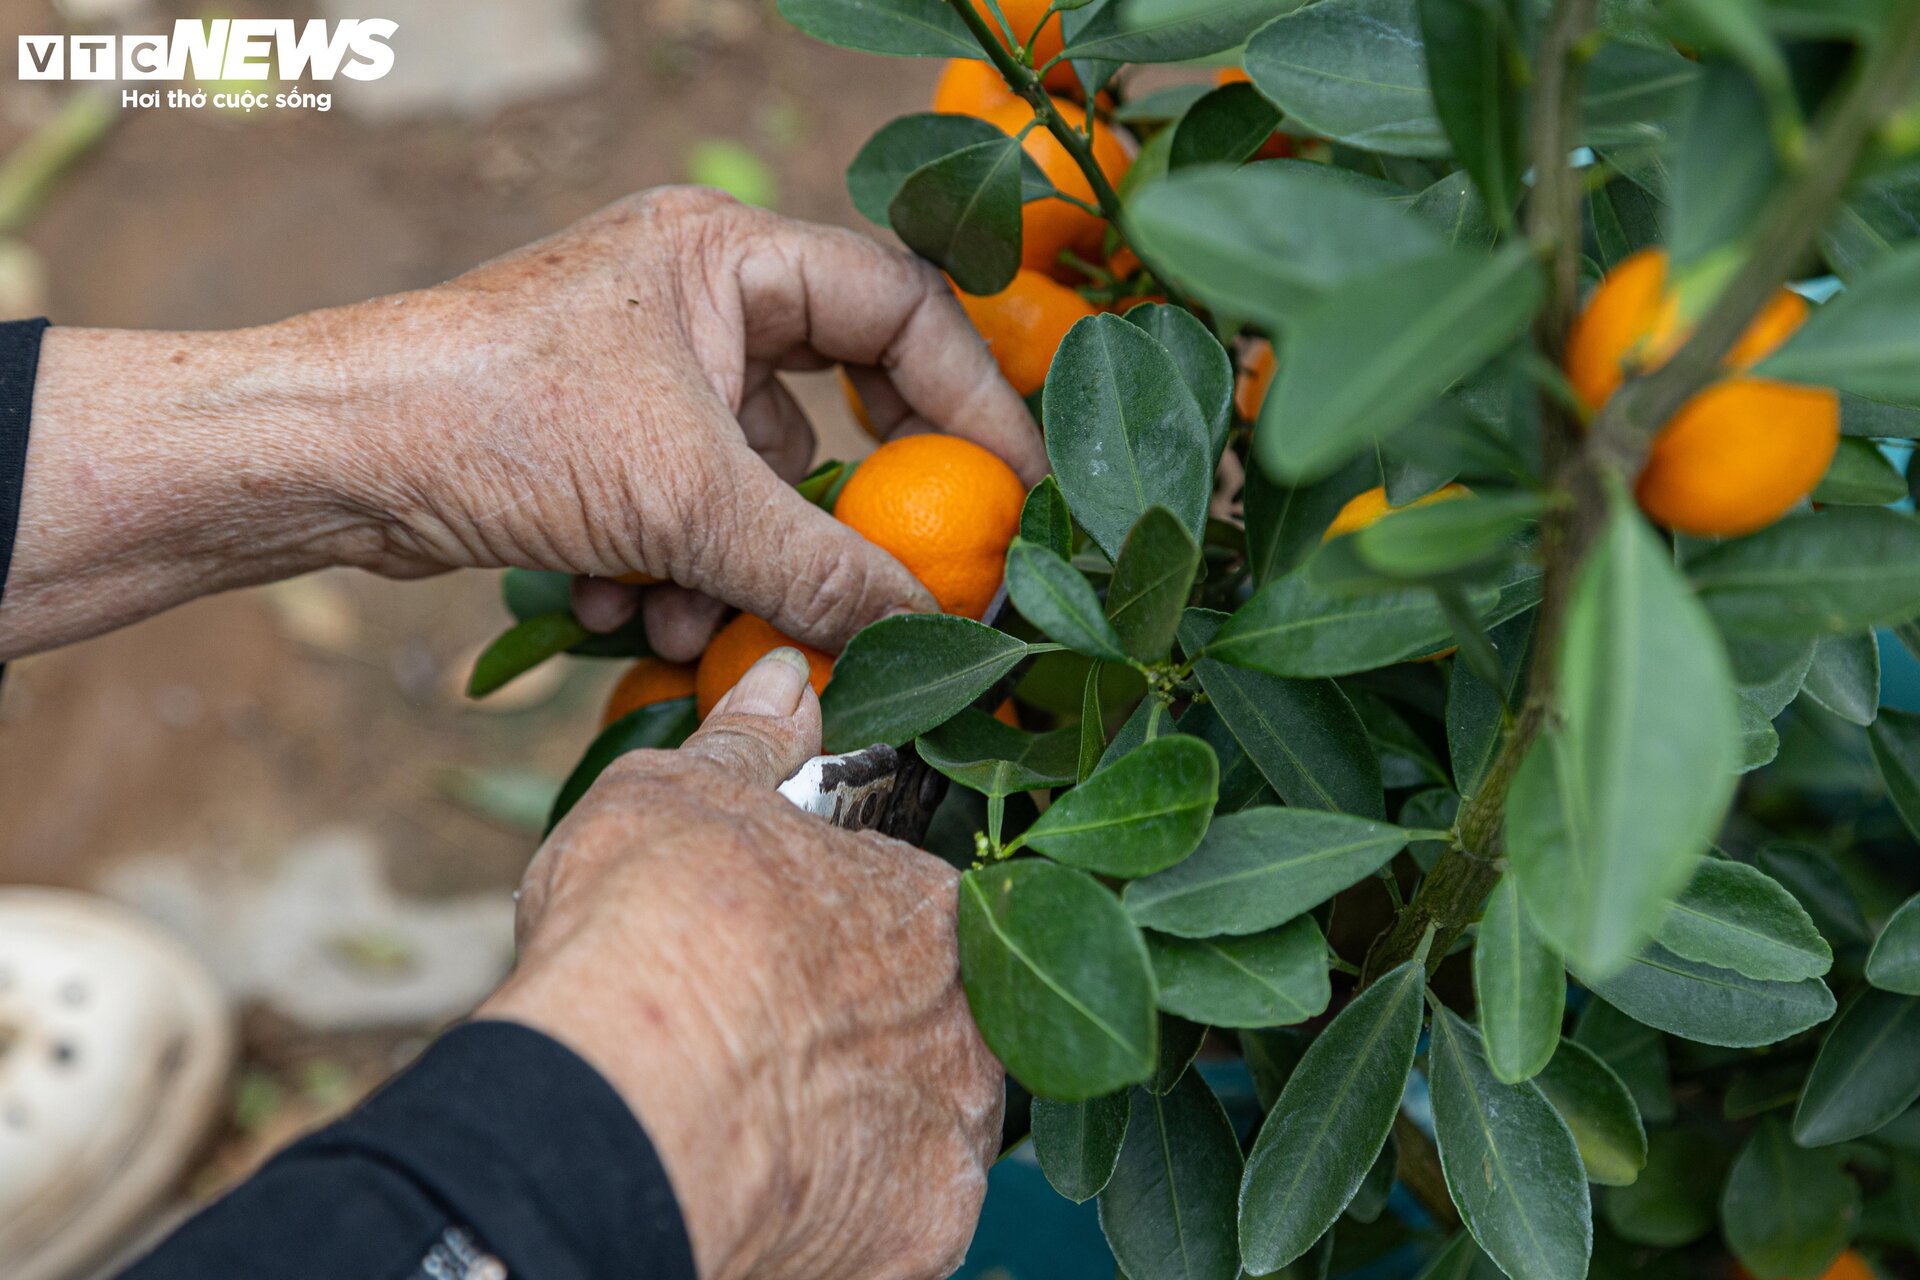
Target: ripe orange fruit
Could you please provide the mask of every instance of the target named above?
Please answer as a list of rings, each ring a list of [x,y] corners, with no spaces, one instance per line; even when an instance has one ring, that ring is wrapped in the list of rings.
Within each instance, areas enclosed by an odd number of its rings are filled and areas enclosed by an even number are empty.
[[[1032,39],[1032,64],[1038,70],[1062,51],[1064,43],[1059,17],[1049,13],[1050,0],[1000,0],[1000,9],[1016,37],[1022,42]],[[1045,74],[1044,82],[1050,91],[1072,90],[1078,83],[1070,64],[1063,62]],[[1006,47],[1005,33],[984,0],[972,0],[973,6]]]
[[[1030,395],[1043,385],[1053,357],[1066,333],[1080,320],[1096,313],[1096,309],[1076,292],[1037,270],[1021,269],[1007,288],[994,295],[976,296],[961,292],[957,296],[968,316],[987,343],[1004,376],[1022,396]]]
[[[1271,345],[1262,340],[1243,363],[1237,379],[1235,394],[1235,407],[1240,416],[1247,421],[1255,421],[1277,371],[1277,362]]]
[[[1217,87],[1223,87],[1236,83],[1250,83],[1250,75],[1241,66],[1226,66],[1220,68],[1215,72],[1214,81]]]
[[[604,728],[634,711],[652,704],[693,695],[695,691],[695,668],[689,664],[670,663],[656,658],[643,658],[632,664],[613,688],[602,712],[600,727]]]
[[[1374,524],[1391,512],[1469,496],[1470,490],[1458,483],[1450,483],[1402,507],[1390,507],[1384,486],[1377,486],[1358,495],[1344,505],[1324,535],[1322,541],[1327,541],[1358,531]]]
[[[811,672],[810,683],[817,694],[823,691],[830,677],[834,661],[834,656],[788,637],[760,617],[740,613],[716,633],[697,664],[694,687],[698,714],[704,719],[754,663],[767,653],[782,646],[793,647],[806,656]]]
[[[1850,1248],[1843,1251],[1822,1275],[1819,1280],[1876,1280],[1875,1273],[1858,1252]],[[1743,1266],[1736,1264],[1733,1271],[1740,1280],[1754,1280],[1750,1272]]]
[[[979,117],[996,108],[1019,100],[992,65],[976,59],[957,58],[947,60],[932,97],[931,108],[935,113],[958,114]]]
[[[836,517],[899,560],[933,594],[943,611],[977,619],[983,615],[1002,582],[1007,547],[1017,532],[1026,491],[1011,467],[982,446],[951,436],[924,434],[892,440],[867,457],[844,486],[835,509]]]
[[[1833,391],[1733,375],[1693,397],[1657,434],[1635,492],[1644,511],[1664,526],[1699,536],[1731,536],[1751,532],[1774,522],[1814,489],[1831,462],[1839,440],[1839,401]],[[1649,249],[1631,256],[1602,281],[1571,330],[1564,364],[1571,384],[1586,405],[1597,412],[1620,386],[1629,368],[1656,369],[1688,338],[1676,298],[1667,288],[1668,258],[1663,251]],[[1749,368],[1782,344],[1806,318],[1807,303],[1783,289],[1767,303],[1729,353],[1726,366],[1737,373]]]
[[[1067,250],[1088,261],[1100,260],[1106,223],[1099,217],[1065,200],[1049,197],[1022,205],[1022,262],[1025,267],[1045,272],[1058,278],[1073,279],[1073,273],[1060,262],[1060,254]],[[1027,133],[1022,146],[1057,190],[1090,204],[1096,203],[1092,188],[1072,156],[1046,128],[1037,126]],[[1091,145],[1095,161],[1109,182],[1118,185],[1132,162],[1128,146],[1103,123],[1095,122]],[[1014,137],[1034,118],[1028,103],[1017,99],[987,111],[981,118]],[[1057,97],[1052,101],[1067,124],[1077,129],[1085,128],[1085,115],[1080,107]]]
[[[1017,729],[1021,728],[1015,704],[1012,698],[1006,698],[993,713],[994,718],[1009,726]]]

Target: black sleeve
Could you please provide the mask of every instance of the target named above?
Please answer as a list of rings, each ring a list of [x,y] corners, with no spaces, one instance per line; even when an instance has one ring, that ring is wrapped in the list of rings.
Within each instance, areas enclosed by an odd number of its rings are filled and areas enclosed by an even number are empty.
[[[545,1280],[697,1280],[690,1247],[665,1170],[630,1109],[599,1074],[563,1045],[529,1028],[506,1022],[474,1022],[451,1031],[352,1115],[297,1142],[125,1272],[121,1280]]]
[[[22,495],[32,400],[42,337],[49,323],[43,319],[0,323],[0,600],[4,593],[13,551]]]

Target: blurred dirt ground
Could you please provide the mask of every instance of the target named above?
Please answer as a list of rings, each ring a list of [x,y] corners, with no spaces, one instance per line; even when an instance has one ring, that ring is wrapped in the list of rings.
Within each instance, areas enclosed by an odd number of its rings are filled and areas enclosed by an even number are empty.
[[[465,574],[400,585],[342,573],[206,600],[122,632],[15,664],[0,695],[0,880],[102,889],[174,925],[205,953],[245,1007],[246,1066],[234,1084],[234,1124],[199,1179],[203,1191],[243,1168],[265,1147],[345,1104],[490,983],[509,958],[511,889],[536,842],[528,823],[590,736],[613,666],[582,661],[503,696],[514,710],[475,710],[456,692],[475,648],[503,624],[494,574]],[[387,0],[361,8],[341,0],[246,0],[205,7],[123,0],[0,0],[0,50],[24,33],[82,30],[161,31],[179,16],[392,17],[402,22],[393,81],[319,112],[232,116],[209,110],[112,111],[113,127],[52,189],[19,234],[44,272],[43,311],[62,324],[178,328],[232,327],[439,281],[640,187],[679,181],[744,149],[767,166],[783,213],[861,226],[841,183],[845,162],[880,122],[924,104],[936,67],[830,50],[787,29],[763,0]],[[0,154],[52,118],[75,86],[24,84],[0,81]],[[827,457],[864,451],[830,376],[799,380]]]

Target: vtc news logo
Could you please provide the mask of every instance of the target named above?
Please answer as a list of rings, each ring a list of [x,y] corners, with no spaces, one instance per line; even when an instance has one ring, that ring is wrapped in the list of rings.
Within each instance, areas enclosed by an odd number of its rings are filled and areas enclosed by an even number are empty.
[[[71,80],[198,81],[331,80],[341,75],[368,82],[384,77],[394,66],[394,53],[387,43],[399,25],[387,19],[347,19],[332,24],[316,19],[301,24],[282,19],[180,19],[170,35],[31,35],[19,37],[18,76],[20,80]]]

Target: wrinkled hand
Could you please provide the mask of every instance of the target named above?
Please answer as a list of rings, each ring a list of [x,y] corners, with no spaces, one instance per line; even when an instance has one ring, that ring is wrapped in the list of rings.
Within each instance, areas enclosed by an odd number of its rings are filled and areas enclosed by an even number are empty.
[[[797,653],[789,648],[762,660],[678,752],[635,752],[614,763],[544,846],[525,876],[520,906],[521,962],[480,1014],[523,1021],[556,1036],[597,1066],[633,1106],[661,1153],[689,1224],[703,1278],[890,1280],[946,1276],[959,1262],[973,1229],[1000,1133],[1003,1073],[977,1035],[957,978],[954,872],[936,858],[876,834],[843,832],[795,809],[772,789],[819,746],[819,707]]]
[[[879,426],[890,433],[943,429],[999,452],[1031,483],[1047,466],[1036,430],[938,273],[924,263],[848,231],[795,222],[700,188],[663,188],[626,199],[555,236],[428,291],[307,318],[317,325],[352,332],[352,347],[397,352],[420,374],[401,383],[404,430],[385,433],[388,454],[364,475],[370,508],[388,513],[387,534],[369,567],[398,576],[464,566],[519,565],[607,577],[638,572],[681,586],[648,592],[647,623],[657,651],[678,659],[698,653],[728,603],[758,614],[794,636],[831,649],[890,610],[934,608],[923,588],[894,560],[802,499],[790,488],[812,461],[814,433],[775,371],[849,365]],[[581,613],[591,627],[617,625],[634,600],[606,587],[582,594]]]

